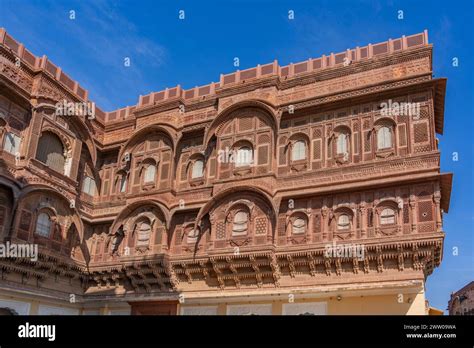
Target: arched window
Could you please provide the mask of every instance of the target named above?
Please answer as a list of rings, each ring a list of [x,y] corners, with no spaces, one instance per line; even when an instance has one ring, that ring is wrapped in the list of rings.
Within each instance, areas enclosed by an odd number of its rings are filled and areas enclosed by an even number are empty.
[[[392,146],[392,139],[390,127],[384,126],[378,130],[377,135],[377,148],[380,149],[384,149],[391,148]]]
[[[124,174],[122,174],[119,178],[119,192],[121,193],[125,193],[127,188],[127,176]]]
[[[191,178],[194,179],[203,177],[204,164],[203,160],[199,159],[193,163],[192,168]]]
[[[19,152],[20,148],[21,138],[13,133],[6,133],[3,147],[5,151],[9,152],[11,154],[15,155]]]
[[[95,195],[96,191],[96,184],[94,179],[88,176],[87,175],[84,179],[83,183],[83,187],[82,191],[87,194],[93,196]]]
[[[348,141],[347,143],[348,138],[347,134],[341,133],[340,133],[337,138],[337,146],[336,153],[339,154],[344,154],[348,152]]]
[[[151,234],[151,224],[149,220],[148,219],[144,219],[136,223],[135,229],[137,236],[137,241],[136,246],[139,247],[146,247],[149,245],[149,241]]]
[[[196,243],[199,235],[199,231],[200,230],[192,228],[194,229],[190,229],[187,234],[187,243],[194,244]]]
[[[65,161],[66,161],[64,148],[63,144],[57,135],[50,132],[44,132],[41,137],[39,141],[36,157],[36,159],[45,164],[52,169],[59,172],[64,174],[65,168]]]
[[[300,217],[296,217],[293,221],[292,226],[292,230],[293,234],[304,234],[306,231],[306,221],[304,218]]]
[[[306,158],[306,145],[304,141],[300,140],[299,140],[295,142],[292,147],[292,158],[290,158],[294,161],[307,159]]]
[[[395,222],[395,212],[393,209],[389,208],[384,208],[386,209],[383,209],[380,215],[380,221],[381,225],[394,224]]]
[[[232,231],[232,235],[244,235],[247,233],[248,225],[248,213],[244,211],[240,211],[236,213],[234,217]]]
[[[144,174],[144,183],[151,183],[155,181],[156,170],[156,166],[155,165],[150,163],[146,168]]]
[[[123,226],[122,224],[117,231],[113,235],[111,239],[111,250],[112,254],[116,252],[118,249],[124,237],[124,233]]]
[[[343,214],[339,216],[337,225],[339,230],[346,230],[350,229],[350,219],[348,215],[347,214]]]
[[[119,241],[121,236],[117,233],[113,235],[111,239],[111,252],[114,253],[116,252],[120,243]]]
[[[44,237],[48,237],[50,236],[51,228],[52,223],[49,215],[43,212],[38,215],[36,226],[36,230],[35,233],[39,235]]]
[[[237,150],[237,157],[235,163],[236,166],[239,167],[244,166],[248,166],[252,164],[252,150],[251,148],[247,146],[243,146]]]

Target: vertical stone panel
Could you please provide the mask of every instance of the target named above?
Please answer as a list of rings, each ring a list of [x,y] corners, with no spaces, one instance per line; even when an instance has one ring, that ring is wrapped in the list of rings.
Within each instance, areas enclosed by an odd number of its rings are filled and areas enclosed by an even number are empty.
[[[76,139],[73,143],[72,156],[71,161],[72,159],[71,166],[69,177],[77,181],[78,175],[79,162],[80,160],[82,147],[82,143],[83,142],[78,139]]]

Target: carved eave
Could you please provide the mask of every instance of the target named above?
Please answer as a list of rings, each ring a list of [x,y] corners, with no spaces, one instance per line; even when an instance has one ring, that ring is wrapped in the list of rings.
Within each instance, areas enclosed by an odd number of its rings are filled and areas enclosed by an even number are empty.
[[[238,84],[235,83],[218,87],[216,89],[216,94],[218,98],[223,98],[244,93],[250,92],[255,90],[260,89],[271,87],[279,88],[280,82],[280,78],[277,76],[270,76],[268,77],[261,77],[258,79],[250,79],[245,81]]]
[[[444,119],[445,99],[447,79],[445,78],[435,79],[434,94],[434,107],[435,125],[435,129],[438,134],[443,134],[444,124]]]
[[[4,56],[0,55],[0,86],[2,90],[5,85],[7,91],[13,91],[17,95],[21,97],[25,103],[30,103],[30,95],[33,84],[31,76],[28,76],[22,69],[16,68],[14,64]]]
[[[181,130],[181,134],[188,133],[201,132],[205,132],[208,127],[210,126],[211,122],[210,120],[205,120],[198,123],[194,123],[194,124],[188,126],[184,126]],[[181,140],[182,138],[178,139]]]
[[[80,102],[87,102],[88,100],[81,97],[73,92],[62,82],[57,79],[46,70],[39,70],[34,77],[33,88],[31,92],[32,96],[39,99],[43,98],[57,102],[66,99],[67,101]]]
[[[215,109],[217,109],[217,104],[218,98],[215,96],[202,96],[202,97],[189,100],[185,100],[184,103],[187,112],[189,112],[199,110],[211,107]]]
[[[451,173],[445,173],[440,175],[441,197],[441,207],[446,214],[449,210],[451,194],[452,186],[453,174]]]
[[[396,260],[398,272],[406,270],[422,271],[425,277],[432,273],[433,269],[440,264],[442,256],[442,236],[441,239],[393,242],[386,244],[371,244],[366,246],[366,252],[363,259],[359,259],[355,256],[326,258],[324,249],[294,251],[239,254],[240,255],[222,255],[206,258],[183,261],[173,261],[172,265],[180,282],[191,284],[196,280],[204,280],[212,287],[218,286],[221,290],[228,289],[238,289],[246,287],[280,287],[280,281],[282,277],[287,277],[283,283],[293,282],[300,276],[308,275],[321,278],[342,276],[349,270],[354,274],[382,273],[391,268],[389,260]]]
[[[300,85],[304,85],[313,83],[319,81],[329,80],[334,78],[351,75],[355,73],[372,70],[383,67],[395,65],[399,63],[422,58],[429,57],[431,62],[432,49],[432,45],[429,44],[425,46],[413,48],[404,51],[396,52],[373,58],[354,62],[347,66],[339,65],[321,70],[299,75],[287,80],[282,80],[282,84],[281,89],[290,88]]]
[[[431,73],[424,73],[419,75],[385,82],[377,83],[372,85],[359,87],[345,91],[333,92],[323,95],[315,97],[311,97],[298,101],[292,101],[281,104],[281,112],[288,114],[290,105],[297,111],[304,109],[308,112],[321,112],[327,107],[328,109],[333,108],[336,103],[340,108],[355,103],[363,103],[367,101],[373,100],[374,96],[379,97],[383,95],[384,97],[395,96],[402,91],[418,90],[425,87],[428,88],[432,86]]]
[[[52,276],[59,276],[69,278],[70,280],[77,279],[85,279],[85,268],[68,260],[50,255],[43,252],[40,252],[36,261],[31,260],[31,258],[6,258],[0,260],[0,270],[2,273],[2,277],[3,281],[8,273],[22,274],[22,282],[27,279],[32,277],[36,278],[39,283]]]
[[[58,189],[63,192],[67,192],[71,197],[68,197],[71,199],[77,195],[77,191],[76,188],[78,185],[76,181],[51,169],[45,165],[41,162],[35,159],[30,159],[27,166],[23,169],[33,175],[24,175],[24,182],[30,184],[47,184],[52,185]]]
[[[149,105],[149,104],[141,106],[137,105],[135,110],[134,110],[133,114],[137,119],[143,117],[152,115],[156,113],[166,112],[175,109],[179,109],[180,105],[186,105],[184,99],[179,96],[173,98],[163,102],[159,102]]]
[[[326,257],[325,250],[321,246],[312,250],[300,250],[276,252],[272,251],[257,251],[239,255],[232,254],[171,261],[166,257],[124,261],[123,263],[103,264],[88,268],[84,265],[73,264],[69,259],[60,258],[40,252],[37,262],[23,258],[12,258],[0,260],[1,280],[7,280],[11,273],[21,275],[21,281],[25,282],[32,277],[37,279],[37,286],[41,286],[41,282],[52,276],[81,281],[85,292],[89,289],[105,292],[130,286],[133,296],[145,293],[160,294],[181,291],[188,289],[215,290],[228,290],[246,288],[273,288],[286,287],[301,281],[301,287],[306,284],[308,276],[322,282],[344,282],[344,273],[359,276],[378,274],[392,277],[403,271],[421,272],[421,276],[427,277],[440,264],[442,256],[442,235],[438,238],[430,239],[421,238],[414,241],[403,240],[386,243],[371,243],[365,246],[365,255],[361,258],[355,256]],[[396,269],[392,268],[395,260]]]
[[[330,192],[341,192],[348,189],[352,185],[357,184],[358,189],[381,186],[391,183],[395,184],[403,181],[412,182],[421,182],[436,179],[439,175],[439,153],[433,152],[407,159],[394,159],[368,163],[360,165],[347,166],[344,172],[339,168],[326,169],[325,171],[315,171],[309,175],[304,173],[300,176],[295,176],[294,178],[303,178],[307,181],[300,186],[294,186],[284,185],[282,181],[277,182],[274,194],[285,196],[292,195],[305,196]],[[363,170],[366,175],[362,181],[358,176],[359,170]],[[404,167],[403,172],[390,170],[395,166]],[[386,173],[385,177],[381,180],[380,175],[377,169]],[[344,175],[342,179],[333,180],[337,175],[341,175],[341,171]],[[301,193],[302,186],[306,188],[305,192]]]
[[[306,85],[320,81],[328,80],[339,77],[350,75],[358,72],[372,70],[378,68],[397,64],[402,61],[421,58],[425,57],[429,57],[431,62],[432,50],[432,45],[430,44],[422,47],[412,48],[410,50],[398,52],[393,52],[384,56],[376,57],[366,60],[355,62],[347,66],[340,65],[320,70],[313,71],[288,78],[289,77],[280,78],[276,76],[265,77],[255,80],[249,80],[244,83],[238,84],[230,84],[216,88],[216,93],[220,98],[251,91],[260,88],[276,86],[278,90],[282,90],[299,86]]]
[[[122,120],[115,122],[106,123],[104,127],[104,131],[107,132],[116,130],[129,127],[135,128],[135,125],[136,121],[134,117],[130,117],[125,120]],[[126,142],[126,139],[122,140]],[[110,144],[107,145],[110,146]]]
[[[278,279],[275,274],[274,268],[271,265],[272,253],[265,252],[234,255],[218,255],[206,258],[172,262],[172,265],[180,282],[192,284],[194,280],[205,280],[209,285],[213,283],[222,290],[230,287],[241,288],[243,283],[260,288],[266,286],[274,286]]]
[[[116,217],[120,212],[127,204],[126,200],[121,200],[112,203],[110,202],[88,202],[88,204],[84,204],[82,201],[78,208],[81,213],[81,218],[85,221],[92,224],[95,223],[101,223],[105,222],[114,221]]]
[[[152,104],[142,105],[137,104],[134,113],[136,118],[151,115],[155,113],[164,112],[178,108],[181,105],[185,105],[187,111],[191,111],[200,109],[211,106],[215,106],[218,99],[244,93],[253,91],[259,89],[273,87],[277,90],[283,90],[340,77],[347,76],[360,72],[397,64],[402,61],[411,60],[428,57],[431,63],[432,49],[432,44],[399,52],[393,52],[384,56],[376,57],[367,60],[359,61],[347,66],[336,66],[319,71],[320,70],[313,71],[288,78],[288,77],[281,78],[273,75],[266,77],[262,76],[257,79],[251,79],[227,85],[217,87],[215,91],[215,95],[202,98],[185,99],[179,96],[163,101],[159,101]],[[431,76],[431,71],[425,74]],[[295,102],[291,102],[288,104],[295,104]]]
[[[122,264],[94,266],[90,269],[88,280],[92,287],[111,289],[124,285],[124,283],[129,283],[135,293],[165,292],[169,292],[175,290],[178,283],[175,278],[174,271],[165,257],[162,256],[158,258],[154,257],[147,260],[126,261]]]

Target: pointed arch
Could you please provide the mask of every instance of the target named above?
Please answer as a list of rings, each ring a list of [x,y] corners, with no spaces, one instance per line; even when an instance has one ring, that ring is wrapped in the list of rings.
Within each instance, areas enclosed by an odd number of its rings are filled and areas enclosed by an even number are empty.
[[[148,135],[162,135],[167,139],[171,146],[172,151],[174,154],[176,147],[176,129],[164,124],[152,124],[135,131],[121,149],[118,156],[119,160],[123,157],[125,153],[130,151],[133,147],[140,143]]]
[[[167,230],[169,229],[171,217],[170,211],[164,203],[155,199],[151,200],[138,201],[133,203],[126,206],[116,217],[110,228],[110,233],[115,233],[115,231],[123,222],[126,218],[136,210],[141,207],[152,206],[158,209],[163,216],[164,221],[163,221],[165,225]]]
[[[236,111],[241,109],[250,108],[255,108],[261,111],[261,115],[267,118],[268,122],[273,130],[274,144],[276,144],[277,137],[279,128],[278,125],[277,108],[273,105],[267,101],[256,99],[250,99],[248,100],[240,101],[228,107],[223,109],[214,119],[211,123],[209,127],[206,131],[204,137],[204,145],[207,146],[212,137],[217,134],[215,133],[221,125],[230,119],[231,115]]]
[[[248,195],[256,195],[266,203],[271,210],[271,213],[269,217],[272,226],[272,230],[275,230],[277,221],[278,212],[278,208],[273,202],[272,195],[268,192],[258,187],[245,186],[241,185],[228,188],[218,193],[208,201],[205,205],[201,207],[196,218],[195,224],[194,228],[197,228],[201,220],[206,214],[210,212],[212,208],[216,207],[222,199],[224,199],[232,194],[237,193],[243,197],[248,197]]]
[[[15,203],[14,208],[15,213],[19,205],[25,199],[31,194],[35,193],[40,192],[48,193],[57,197],[61,199],[65,204],[73,212],[71,222],[71,224],[75,224],[78,231],[81,244],[84,239],[84,226],[78,210],[75,206],[72,208],[71,203],[67,197],[63,194],[57,190],[49,186],[41,184],[35,184],[33,185],[28,185],[24,187]]]
[[[95,133],[92,125],[89,119],[84,120],[83,117],[65,117],[64,120],[69,124],[76,135],[76,137],[81,139],[82,142],[86,145],[89,150],[93,164],[96,165],[97,157],[97,148],[95,144],[94,139],[92,135]],[[44,110],[44,109],[48,109],[55,112],[56,110],[56,104],[43,102],[33,107],[33,111],[40,112]]]

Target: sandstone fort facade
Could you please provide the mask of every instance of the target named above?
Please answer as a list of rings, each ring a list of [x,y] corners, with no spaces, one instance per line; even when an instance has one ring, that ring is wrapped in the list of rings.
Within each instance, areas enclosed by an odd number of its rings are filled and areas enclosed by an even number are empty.
[[[452,175],[440,173],[440,155],[436,135],[443,132],[446,79],[432,77],[432,47],[425,32],[282,66],[275,62],[221,76],[218,82],[185,90],[179,86],[139,97],[138,104],[106,113],[88,99],[88,92],[45,56],[36,56],[0,28],[0,241],[4,244],[38,246],[37,260],[22,256],[0,258],[0,307],[23,314],[425,314],[425,281],[443,257],[443,212],[448,212]]]

